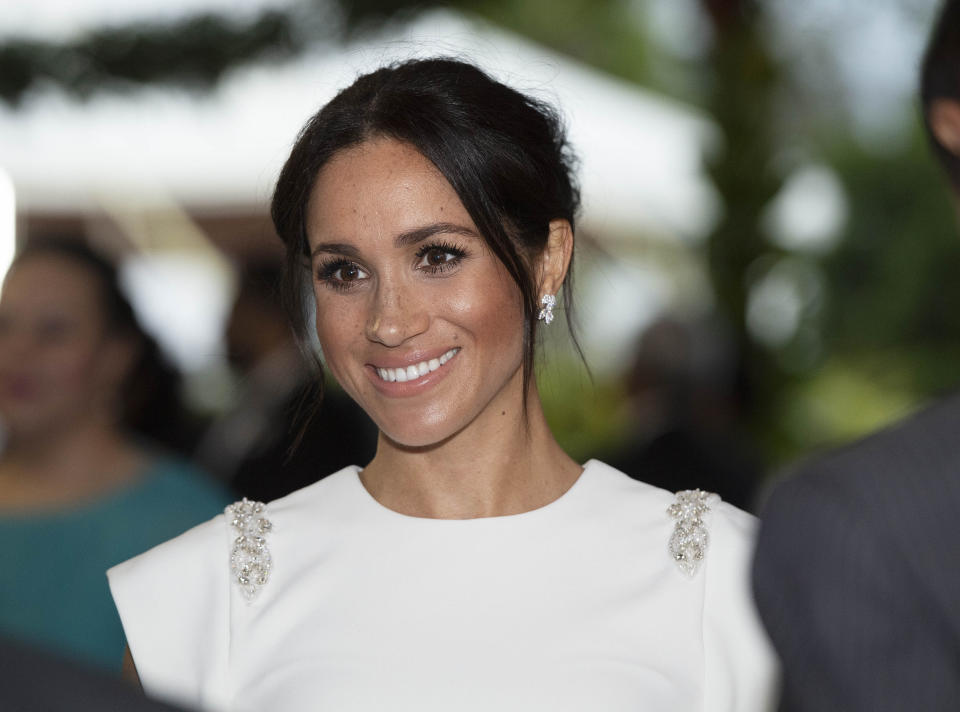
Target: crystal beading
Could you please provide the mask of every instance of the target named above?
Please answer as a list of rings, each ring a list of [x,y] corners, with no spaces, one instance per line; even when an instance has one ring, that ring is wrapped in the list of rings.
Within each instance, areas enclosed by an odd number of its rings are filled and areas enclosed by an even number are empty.
[[[543,321],[548,325],[553,321],[554,317],[553,310],[556,304],[556,299],[555,295],[549,294],[544,294],[540,302],[543,306],[538,315],[538,319]]]
[[[704,515],[710,511],[710,504],[717,495],[697,489],[677,492],[675,501],[667,508],[667,513],[677,521],[668,546],[670,555],[684,573],[691,577],[695,575],[700,563],[704,559],[709,541],[709,535],[703,520]]]
[[[230,558],[230,567],[233,577],[248,602],[253,600],[264,585],[268,582],[272,567],[272,559],[266,544],[266,536],[272,529],[272,522],[264,516],[265,505],[261,502],[244,499],[226,507],[225,514],[229,523],[238,534],[234,540]]]

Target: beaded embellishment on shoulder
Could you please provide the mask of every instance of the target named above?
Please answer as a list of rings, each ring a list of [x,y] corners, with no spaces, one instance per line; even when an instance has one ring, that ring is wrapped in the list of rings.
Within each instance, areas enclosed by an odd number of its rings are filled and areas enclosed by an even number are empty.
[[[272,523],[265,515],[265,505],[261,502],[252,501],[245,499],[227,506],[225,512],[228,522],[238,534],[234,540],[230,558],[230,567],[233,578],[248,602],[253,600],[264,585],[268,582],[272,567],[272,561],[265,537],[272,529]]]
[[[683,572],[692,578],[695,574],[705,556],[709,541],[709,535],[703,519],[704,515],[710,511],[710,504],[719,498],[714,494],[697,489],[677,492],[675,502],[668,507],[667,512],[671,517],[677,520],[668,547],[671,556]]]

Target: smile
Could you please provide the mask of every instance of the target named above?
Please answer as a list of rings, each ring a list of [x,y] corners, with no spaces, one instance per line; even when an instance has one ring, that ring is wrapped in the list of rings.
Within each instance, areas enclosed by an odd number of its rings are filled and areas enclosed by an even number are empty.
[[[405,367],[393,368],[374,368],[377,374],[381,380],[388,382],[405,382],[415,380],[437,370],[451,359],[459,352],[460,348],[456,347],[444,353],[439,358],[435,358]]]

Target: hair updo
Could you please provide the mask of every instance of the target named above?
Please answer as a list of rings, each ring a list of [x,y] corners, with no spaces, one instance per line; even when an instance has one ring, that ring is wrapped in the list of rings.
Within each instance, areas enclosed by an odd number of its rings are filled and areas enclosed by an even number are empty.
[[[455,191],[488,246],[506,268],[522,294],[524,317],[524,387],[532,378],[539,297],[531,260],[546,248],[550,220],[566,219],[573,228],[580,201],[579,189],[573,174],[575,159],[565,137],[560,118],[552,107],[502,84],[469,63],[444,57],[395,63],[362,76],[338,94],[306,123],[279,175],[270,212],[276,229],[286,248],[284,291],[296,333],[303,340],[306,336],[309,311],[304,300],[310,253],[306,231],[306,207],[319,172],[336,153],[375,137],[389,137],[409,144],[434,164]],[[572,260],[563,297],[567,321],[573,335],[571,311]]]

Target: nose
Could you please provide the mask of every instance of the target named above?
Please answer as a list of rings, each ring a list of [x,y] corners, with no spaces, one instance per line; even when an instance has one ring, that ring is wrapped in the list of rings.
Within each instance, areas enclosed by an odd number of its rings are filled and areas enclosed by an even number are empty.
[[[381,283],[374,292],[365,328],[367,339],[389,347],[399,346],[409,339],[426,331],[429,325],[429,315],[425,305],[412,291],[401,286]]]

